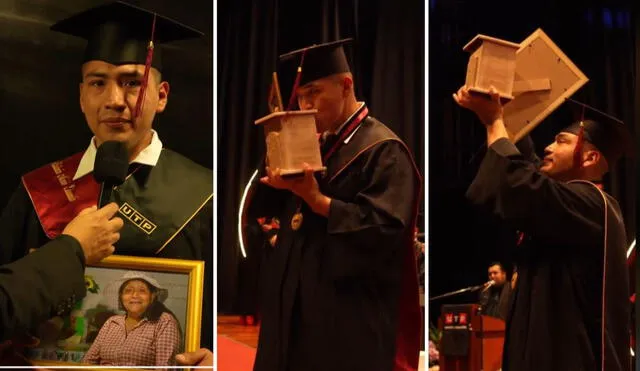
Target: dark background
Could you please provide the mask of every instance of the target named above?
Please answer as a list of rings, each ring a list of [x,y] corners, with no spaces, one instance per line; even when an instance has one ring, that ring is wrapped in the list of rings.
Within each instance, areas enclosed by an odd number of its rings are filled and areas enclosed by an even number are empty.
[[[538,28],[542,28],[559,47],[591,80],[572,97],[621,119],[630,127],[633,136],[637,132],[640,105],[637,78],[640,29],[631,11],[631,1],[606,1],[566,2],[544,0],[524,2],[506,1],[481,2],[468,0],[446,1],[431,0],[430,4],[429,25],[429,199],[428,284],[430,297],[486,282],[488,265],[492,260],[503,260],[511,270],[510,251],[514,248],[516,240],[515,231],[501,229],[496,220],[475,212],[464,199],[464,192],[471,182],[484,153],[485,130],[473,114],[458,107],[451,96],[464,82],[469,54],[462,50],[463,46],[479,33],[519,43]],[[629,244],[636,237],[636,166],[633,160],[623,160],[606,180],[605,188],[617,198],[624,214]],[[554,134],[573,119],[574,112],[565,104],[532,132],[539,156],[552,140]],[[457,297],[429,302],[430,320],[435,325],[442,304],[474,302],[478,294],[465,294]]]
[[[2,138],[0,149],[0,168],[3,172],[0,184],[0,206],[4,206],[9,196],[18,184],[21,174],[86,149],[91,135],[79,106],[80,67],[85,44],[83,40],[49,30],[50,25],[77,12],[104,3],[99,1],[72,0],[1,0],[0,5],[0,131]],[[213,168],[213,106],[213,6],[211,0],[190,0],[188,8],[178,1],[160,0],[132,1],[128,3],[148,9],[198,29],[206,35],[202,38],[174,43],[163,50],[163,78],[171,84],[168,106],[164,113],[157,116],[154,125],[165,147],[170,148],[209,168]]]
[[[294,1],[288,0],[218,1],[218,76],[217,123],[219,232],[218,237],[218,313],[251,312],[247,305],[255,295],[256,274],[259,269],[260,245],[247,246],[248,258],[243,258],[239,249],[237,229],[239,205],[243,190],[255,169],[264,150],[264,138],[261,129],[254,126],[254,120],[268,114],[267,101],[272,72],[278,70],[283,103],[287,105],[297,63],[277,66],[277,55],[306,46],[353,36],[355,43],[346,49],[354,75],[357,97],[368,104],[371,114],[386,124],[405,141],[414,155],[420,169],[424,169],[424,44],[424,2],[417,0],[392,1],[388,0],[359,1],[355,0]]]

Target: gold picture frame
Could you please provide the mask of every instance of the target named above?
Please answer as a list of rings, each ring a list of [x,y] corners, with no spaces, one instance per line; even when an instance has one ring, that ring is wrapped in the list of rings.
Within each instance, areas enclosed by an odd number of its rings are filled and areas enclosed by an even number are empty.
[[[77,307],[85,308],[85,301],[92,300],[90,307],[95,302],[102,303],[110,297],[106,293],[108,283],[102,278],[98,280],[93,277],[114,277],[122,276],[122,272],[136,271],[151,275],[164,287],[172,286],[179,295],[174,294],[174,302],[183,301],[180,294],[185,294],[184,302],[184,309],[179,311],[172,309],[176,315],[176,319],[185,319],[180,324],[184,330],[182,351],[189,352],[196,351],[200,346],[200,339],[204,277],[204,261],[116,255],[112,255],[100,262],[86,267],[85,272],[85,279],[88,289],[87,296],[76,304]],[[85,366],[89,368],[99,366],[94,364],[83,363],[77,361],[80,353],[84,354],[93,342],[81,341],[85,343],[74,344],[75,348],[66,346],[60,346],[58,340],[55,346],[50,345],[45,351],[40,344],[27,349],[26,360],[35,366],[45,367],[50,366]],[[101,289],[105,291],[97,302],[94,297],[90,297],[90,293],[98,295]],[[89,325],[87,320],[84,336],[87,336]],[[89,309],[94,310],[98,307],[104,309],[103,303]],[[59,358],[74,358],[77,360],[60,360]],[[64,319],[71,318],[71,314],[67,314]],[[169,288],[168,299],[172,295]],[[174,308],[183,304],[173,304]],[[149,367],[161,367],[150,364]],[[50,359],[54,356],[59,359]],[[180,292],[186,288],[186,292]]]

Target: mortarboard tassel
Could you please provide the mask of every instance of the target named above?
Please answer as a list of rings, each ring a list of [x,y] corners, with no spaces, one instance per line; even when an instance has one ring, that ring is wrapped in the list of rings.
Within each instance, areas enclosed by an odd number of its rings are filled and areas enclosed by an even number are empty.
[[[148,84],[148,78],[151,66],[152,59],[153,57],[154,45],[153,43],[155,30],[156,20],[156,14],[154,14],[152,25],[151,37],[147,50],[148,48],[145,64],[145,69],[142,82],[135,109],[134,116],[136,119],[141,114],[144,102],[146,92]]]
[[[269,104],[270,112],[283,111],[283,107],[281,99],[280,91],[276,72],[273,72],[272,77],[272,83],[270,88],[268,104]]]
[[[580,127],[576,144],[574,151],[574,166],[579,169],[582,165],[582,158],[584,139],[584,106],[582,110],[582,115],[580,123]]]
[[[302,67],[304,60],[304,58],[306,51],[303,51],[301,57],[301,61],[299,67],[298,65],[297,73],[293,88],[287,109],[287,111],[291,111],[296,95],[296,91],[299,85],[301,77]]]

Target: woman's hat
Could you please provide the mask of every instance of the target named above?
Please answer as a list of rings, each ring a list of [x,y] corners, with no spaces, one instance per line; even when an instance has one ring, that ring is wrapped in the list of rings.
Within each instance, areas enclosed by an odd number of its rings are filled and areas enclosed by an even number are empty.
[[[131,280],[143,280],[156,289],[156,300],[163,302],[168,298],[168,290],[160,285],[158,281],[150,276],[138,271],[129,271],[120,278],[109,283],[105,288],[103,296],[103,303],[112,309],[121,310],[119,303],[119,291],[122,285]]]

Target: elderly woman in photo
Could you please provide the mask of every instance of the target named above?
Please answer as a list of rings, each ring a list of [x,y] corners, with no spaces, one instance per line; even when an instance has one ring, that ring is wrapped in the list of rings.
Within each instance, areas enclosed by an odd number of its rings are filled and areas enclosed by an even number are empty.
[[[168,366],[175,365],[175,355],[181,351],[181,333],[180,326],[175,316],[163,303],[168,295],[167,290],[162,288],[156,280],[140,272],[128,272],[115,284],[119,287],[116,300],[120,309],[127,313],[112,316],[105,322],[95,340],[83,359],[83,363],[120,366]]]

